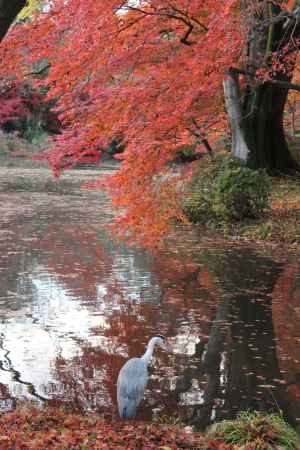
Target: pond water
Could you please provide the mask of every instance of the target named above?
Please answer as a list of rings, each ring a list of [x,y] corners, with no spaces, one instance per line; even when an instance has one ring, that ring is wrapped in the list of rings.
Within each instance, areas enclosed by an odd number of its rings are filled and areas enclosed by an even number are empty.
[[[150,337],[158,333],[168,336],[172,352],[156,350],[144,399],[137,418],[148,420],[175,421],[179,419],[203,427],[215,420],[234,417],[238,411],[250,408],[271,411],[282,411],[291,424],[300,425],[300,259],[291,254],[279,258],[269,250],[263,253],[245,245],[225,247],[203,242],[196,232],[180,231],[160,255],[150,255],[147,251],[113,242],[101,225],[112,220],[109,203],[102,194],[73,189],[62,193],[31,188],[23,191],[21,184],[17,190],[0,188],[0,370],[0,410],[13,409],[20,399],[53,405],[64,404],[75,410],[105,412],[116,416],[116,381],[120,368],[128,358],[142,354]]]

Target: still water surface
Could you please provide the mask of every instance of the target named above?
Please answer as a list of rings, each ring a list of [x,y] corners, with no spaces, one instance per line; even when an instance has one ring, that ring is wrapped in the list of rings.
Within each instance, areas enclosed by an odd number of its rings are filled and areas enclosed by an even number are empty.
[[[197,234],[180,232],[161,254],[154,256],[141,249],[113,242],[101,225],[111,221],[112,217],[108,202],[103,195],[75,189],[67,193],[23,191],[17,192],[0,192],[0,207],[2,214],[0,221],[0,410],[14,409],[17,400],[31,400],[40,404],[68,404],[72,409],[100,411],[116,414],[116,380],[120,368],[128,358],[142,354],[149,338],[154,334],[164,334],[170,338],[173,353],[156,352],[144,401],[139,411],[139,419],[181,419],[205,426],[215,420],[232,417],[240,410],[251,408],[272,411],[282,410],[289,421],[300,425],[300,264],[294,255],[279,258],[270,252],[259,253],[252,247],[225,247],[203,244]]]

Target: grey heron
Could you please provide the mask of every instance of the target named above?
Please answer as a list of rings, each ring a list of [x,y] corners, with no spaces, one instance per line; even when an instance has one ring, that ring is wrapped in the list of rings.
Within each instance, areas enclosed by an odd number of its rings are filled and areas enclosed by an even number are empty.
[[[165,349],[167,349],[165,342],[165,337],[158,335],[151,338],[147,346],[146,351],[142,356],[129,359],[120,370],[117,382],[117,399],[120,418],[127,419],[135,417],[137,408],[143,397],[146,384],[148,380],[148,366],[151,360],[153,353],[156,344]]]

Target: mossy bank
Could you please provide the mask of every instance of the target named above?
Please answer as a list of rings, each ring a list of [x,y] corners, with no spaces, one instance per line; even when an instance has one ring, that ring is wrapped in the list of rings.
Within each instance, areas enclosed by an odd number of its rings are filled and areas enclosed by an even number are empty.
[[[285,245],[296,248],[300,248],[300,173],[289,176],[268,176],[264,170],[255,171],[248,168],[235,158],[227,156],[219,156],[214,160],[203,159],[199,162],[199,166],[190,185],[183,203],[183,209],[189,220],[204,229],[206,233],[217,233],[222,236],[229,239],[269,243],[273,245]]]

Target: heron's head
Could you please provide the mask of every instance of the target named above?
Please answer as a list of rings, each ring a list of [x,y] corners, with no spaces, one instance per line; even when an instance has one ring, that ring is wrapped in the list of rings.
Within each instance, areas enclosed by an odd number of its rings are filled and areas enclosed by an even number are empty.
[[[169,350],[169,346],[168,346],[166,338],[162,335],[156,335],[152,338],[155,339],[155,343],[159,345],[159,346],[165,350]]]

